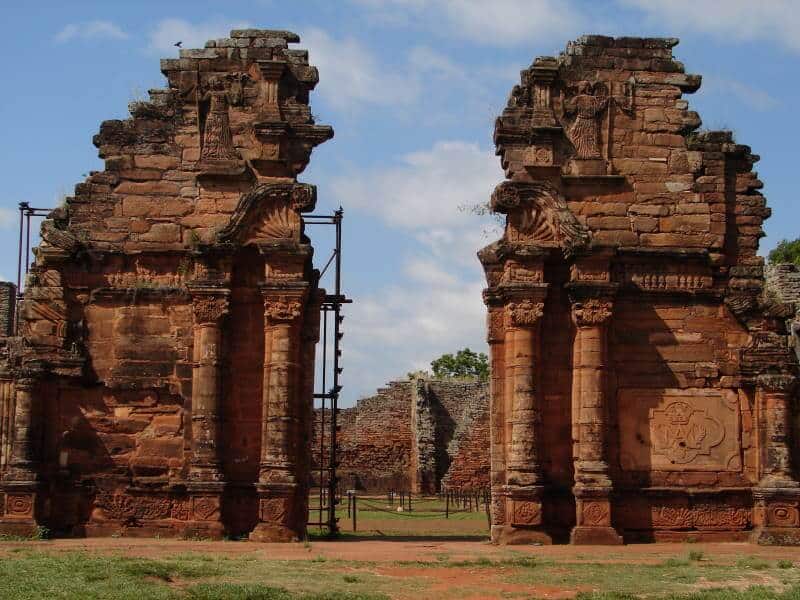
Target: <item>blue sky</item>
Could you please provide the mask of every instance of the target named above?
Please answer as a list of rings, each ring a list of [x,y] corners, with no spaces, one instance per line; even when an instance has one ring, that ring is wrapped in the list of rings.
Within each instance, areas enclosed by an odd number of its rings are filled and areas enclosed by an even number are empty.
[[[755,3],[750,0],[613,0],[606,2],[570,0],[404,0],[278,1],[274,0],[94,2],[75,0],[68,2],[13,3],[5,7],[0,30],[0,49],[6,58],[0,106],[4,145],[0,202],[0,279],[16,278],[17,202],[50,208],[90,171],[102,168],[91,140],[102,120],[126,117],[128,103],[163,85],[157,59],[177,56],[176,40],[194,48],[241,25],[298,31],[322,77],[311,102],[319,122],[334,125],[336,138],[317,149],[301,179],[319,186],[319,212],[345,207],[345,286],[355,302],[347,311],[344,364],[347,402],[408,371],[424,367],[439,354],[466,346],[483,350],[482,275],[474,252],[493,239],[493,220],[472,215],[461,208],[485,201],[502,176],[491,141],[493,123],[518,75],[536,56],[557,54],[569,40],[584,33],[680,36],[675,52],[690,72],[705,76],[701,91],[687,98],[709,128],[730,128],[762,158],[758,168],[774,215],[767,223],[762,253],[784,238],[798,236],[794,185],[797,156],[800,55],[800,6],[791,0]],[[316,236],[319,255],[325,254],[323,236]]]

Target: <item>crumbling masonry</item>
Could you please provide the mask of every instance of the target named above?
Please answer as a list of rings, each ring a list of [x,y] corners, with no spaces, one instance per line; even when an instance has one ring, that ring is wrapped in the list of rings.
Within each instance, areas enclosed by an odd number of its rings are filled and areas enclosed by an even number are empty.
[[[356,407],[339,410],[338,456],[340,487],[375,493],[394,491],[433,494],[445,489],[479,491],[489,488],[489,396],[487,383],[474,381],[440,380],[415,377],[410,380],[392,381],[372,396],[359,400]],[[313,449],[315,466],[319,464],[322,419],[316,411]],[[325,444],[330,432],[325,431]]]
[[[150,91],[150,101],[133,103],[129,120],[104,122],[94,140],[106,167],[76,187],[75,195],[45,219],[21,306],[19,338],[9,338],[0,374],[0,533],[31,534],[39,525],[65,535],[186,535],[213,536],[249,534],[255,540],[288,540],[302,536],[305,530],[315,347],[321,296],[301,215],[315,208],[315,187],[297,181],[315,146],[333,137],[332,128],[315,124],[308,99],[318,76],[305,51],[288,47],[300,39],[291,32],[247,29],[160,63],[169,87]]]
[[[752,166],[759,159],[727,132],[699,132],[700,118],[681,96],[698,90],[701,77],[687,74],[671,53],[678,40],[586,36],[570,44],[558,58],[542,57],[523,73],[495,127],[495,142],[507,179],[495,189],[490,206],[507,217],[504,236],[478,253],[487,276],[488,338],[491,350],[492,537],[501,542],[559,541],[614,544],[626,540],[718,539],[786,543],[800,542],[800,492],[790,444],[798,360],[790,345],[786,303],[764,293],[763,259],[756,255],[763,221],[770,214]]]

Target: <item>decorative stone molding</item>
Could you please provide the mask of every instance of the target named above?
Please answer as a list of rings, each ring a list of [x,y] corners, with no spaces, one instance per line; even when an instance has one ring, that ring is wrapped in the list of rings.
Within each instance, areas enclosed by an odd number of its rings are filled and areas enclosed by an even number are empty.
[[[303,304],[300,298],[282,295],[280,296],[265,296],[265,317],[269,323],[280,322],[291,322],[299,318],[302,313],[303,308]]]
[[[193,299],[193,306],[195,321],[198,324],[203,324],[216,323],[229,313],[229,302],[228,298],[224,297],[200,296]]]
[[[580,224],[568,207],[561,193],[549,183],[522,183],[506,181],[496,186],[489,204],[494,212],[509,214],[507,236],[509,241],[525,243],[547,247],[558,247],[568,255],[588,245],[591,237],[585,227]]]
[[[544,311],[544,302],[540,302],[528,300],[523,300],[518,302],[512,302],[508,304],[508,321],[510,326],[521,327],[531,327],[535,326],[543,315]]]
[[[572,311],[573,320],[578,327],[584,327],[600,325],[606,322],[612,316],[613,302],[610,300],[596,299],[591,299],[574,304]]]

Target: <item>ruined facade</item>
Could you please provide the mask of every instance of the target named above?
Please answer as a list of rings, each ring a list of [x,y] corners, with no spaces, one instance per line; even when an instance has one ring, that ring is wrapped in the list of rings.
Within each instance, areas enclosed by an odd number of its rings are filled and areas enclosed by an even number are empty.
[[[104,122],[94,140],[106,167],[75,187],[75,194],[46,218],[19,312],[20,329],[0,367],[0,533],[30,534],[40,525],[63,535],[248,535],[255,540],[287,540],[304,535],[310,461],[305,450],[311,437],[314,358],[321,292],[301,214],[315,208],[315,187],[297,181],[315,146],[333,137],[332,128],[315,124],[308,98],[319,77],[304,51],[288,47],[300,39],[291,32],[248,29],[160,62],[169,87],[150,91],[150,100],[130,104],[131,118]]]
[[[506,176],[491,198],[491,208],[507,216],[504,236],[478,253],[487,276],[488,338],[491,350],[491,419],[492,537],[501,542],[619,543],[623,540],[718,539],[787,543],[800,541],[800,490],[793,466],[790,440],[797,359],[790,346],[786,319],[793,309],[764,291],[764,262],[756,253],[764,219],[770,215],[752,165],[759,159],[727,132],[699,132],[700,119],[681,95],[698,90],[701,77],[687,74],[671,53],[678,40],[587,36],[571,43],[559,58],[541,57],[524,71],[495,127],[495,142]]]
[[[479,382],[434,380],[416,377],[410,380],[390,382],[373,396],[360,399],[354,408],[340,409],[338,419],[338,473],[343,489],[354,489],[372,493],[391,491],[409,491],[419,494],[434,494],[444,489],[481,490],[489,487],[489,403],[488,384]],[[313,452],[315,465],[319,464],[322,419],[316,411]]]

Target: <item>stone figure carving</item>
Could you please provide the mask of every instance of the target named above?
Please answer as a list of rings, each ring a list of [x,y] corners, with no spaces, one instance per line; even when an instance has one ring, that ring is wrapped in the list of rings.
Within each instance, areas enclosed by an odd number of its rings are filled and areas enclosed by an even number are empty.
[[[609,100],[605,86],[601,83],[593,84],[585,80],[580,82],[577,87],[577,94],[566,100],[564,106],[565,114],[575,116],[574,120],[568,131],[570,140],[575,148],[575,159],[602,159],[599,143],[599,118],[603,111],[607,108]]]
[[[207,89],[197,101],[205,118],[201,118],[201,145],[200,162],[203,163],[223,160],[236,161],[240,158],[234,146],[228,114],[230,104],[236,104],[239,99],[241,92],[240,86],[238,96],[235,88],[227,89],[224,78],[215,76],[208,79]]]

